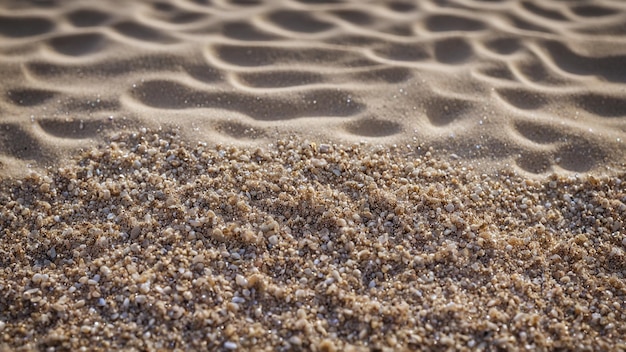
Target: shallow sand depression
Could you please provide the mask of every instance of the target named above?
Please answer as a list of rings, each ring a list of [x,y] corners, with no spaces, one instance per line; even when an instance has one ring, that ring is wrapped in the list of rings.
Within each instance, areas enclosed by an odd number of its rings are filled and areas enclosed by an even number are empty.
[[[626,41],[623,37],[626,8],[620,1],[482,1],[201,0],[137,1],[7,1],[0,5],[0,319],[0,350],[357,350],[617,350],[626,349],[626,163]]]

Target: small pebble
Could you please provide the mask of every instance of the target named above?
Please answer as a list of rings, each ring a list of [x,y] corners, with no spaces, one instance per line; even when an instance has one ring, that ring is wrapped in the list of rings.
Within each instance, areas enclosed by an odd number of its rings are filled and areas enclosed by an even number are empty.
[[[229,350],[234,350],[238,348],[237,344],[234,342],[230,341],[226,341],[224,344],[224,348],[228,349]]]
[[[243,276],[239,274],[237,274],[236,277],[236,281],[237,285],[238,285],[242,287],[247,287],[248,285],[248,280]]]

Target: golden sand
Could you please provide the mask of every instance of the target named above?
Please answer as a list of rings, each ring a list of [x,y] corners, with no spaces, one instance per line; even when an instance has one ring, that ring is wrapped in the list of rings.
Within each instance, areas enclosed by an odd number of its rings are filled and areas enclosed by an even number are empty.
[[[89,152],[65,167],[1,182],[0,201],[0,349],[79,350],[137,349],[220,350],[263,350],[436,349],[618,350],[626,348],[626,257],[624,173],[600,177],[553,176],[535,181],[509,172],[486,176],[461,164],[438,159],[418,146],[386,147],[313,143],[297,139],[283,140],[259,149],[184,144],[176,135],[144,131],[123,136]]]
[[[9,350],[380,350],[626,350],[626,183],[626,8],[624,0],[565,1],[521,0],[176,0],[38,1],[0,0],[0,350]]]

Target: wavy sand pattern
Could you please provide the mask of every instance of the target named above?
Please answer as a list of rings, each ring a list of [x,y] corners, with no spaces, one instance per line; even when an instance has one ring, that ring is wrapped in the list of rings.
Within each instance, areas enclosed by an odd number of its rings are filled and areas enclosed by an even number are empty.
[[[113,1],[103,4],[95,1],[39,2],[5,1],[0,9],[0,70],[3,76],[0,109],[3,117],[2,162],[9,165],[34,160],[48,164],[64,153],[103,135],[100,131],[114,131],[130,126],[176,125],[192,140],[263,143],[290,133],[331,140],[393,143],[416,142],[468,160],[490,158],[501,165],[515,165],[520,170],[539,174],[556,171],[583,172],[605,167],[608,162],[623,162],[626,125],[626,29],[626,4],[620,1],[570,1],[566,2],[458,0],[454,1],[285,1]]]

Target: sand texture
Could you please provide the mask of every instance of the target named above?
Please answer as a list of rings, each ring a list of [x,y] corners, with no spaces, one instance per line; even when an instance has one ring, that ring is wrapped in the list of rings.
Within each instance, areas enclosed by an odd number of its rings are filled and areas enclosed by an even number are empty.
[[[53,163],[61,155],[100,137],[100,130],[117,130],[130,126],[178,126],[189,140],[265,143],[293,133],[310,137],[357,141],[364,139],[390,143],[424,142],[441,152],[480,162],[506,163],[528,173],[583,172],[607,167],[607,162],[623,162],[626,125],[626,5],[621,1],[339,1],[282,0],[219,1],[28,1],[4,0],[0,9],[1,128],[7,131],[0,142],[2,164]]]
[[[168,0],[108,1],[0,0],[0,350],[266,350],[270,351],[429,350],[626,350],[626,2],[618,0],[521,1],[509,0]]]
[[[412,150],[364,150],[357,145],[345,147],[285,141],[268,150],[185,146],[177,136],[145,134],[135,135],[83,155],[74,165],[49,175],[34,175],[1,188],[0,230],[3,234],[0,253],[2,297],[0,302],[2,337],[11,346],[68,349],[79,348],[193,349],[346,350],[350,348],[445,349],[613,350],[626,347],[626,286],[623,275],[626,268],[624,225],[626,201],[622,176],[609,178],[551,178],[539,183],[508,174],[490,178]]]

